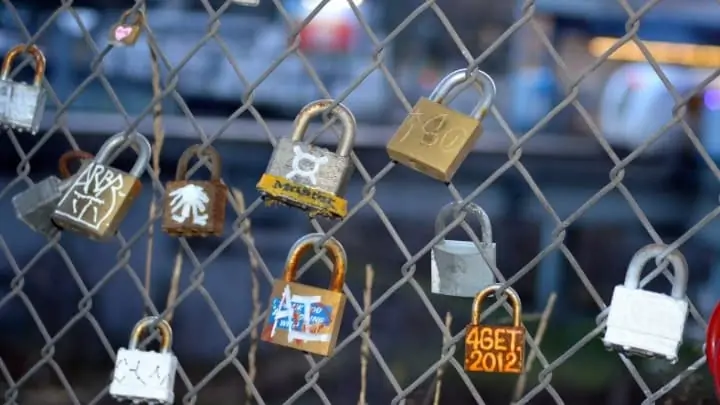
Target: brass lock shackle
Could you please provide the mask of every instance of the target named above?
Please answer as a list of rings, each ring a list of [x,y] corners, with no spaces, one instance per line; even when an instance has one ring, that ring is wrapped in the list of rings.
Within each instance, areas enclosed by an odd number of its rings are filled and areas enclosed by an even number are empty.
[[[647,263],[656,258],[667,250],[667,246],[662,244],[650,244],[640,249],[632,258],[628,266],[624,283],[625,287],[631,289],[639,289],[640,279],[642,271]],[[671,296],[676,299],[684,299],[686,293],[688,281],[688,264],[683,254],[677,250],[673,250],[667,257],[674,271],[674,280],[671,292]]]
[[[164,319],[158,317],[150,316],[151,317],[146,317],[137,322],[132,331],[128,347],[129,350],[135,350],[143,334],[153,323],[157,322],[156,326],[160,331],[161,342],[160,345],[160,351],[165,354],[171,350],[173,338],[173,333],[170,324]]]
[[[143,12],[142,7],[137,10],[129,9],[124,12],[118,20],[117,24],[122,24],[142,26],[145,22],[145,13]],[[131,16],[134,16],[130,23],[128,20]]]
[[[297,240],[290,250],[286,263],[283,277],[285,282],[290,283],[295,281],[300,259],[305,253],[313,249],[316,243],[322,240],[325,235],[320,233],[312,233],[304,236]],[[341,292],[344,284],[347,264],[347,256],[344,247],[333,236],[325,242],[325,246],[330,254],[334,264],[329,290],[336,292]]]
[[[29,45],[21,44],[14,47],[7,52],[3,61],[2,66],[0,69],[0,80],[7,80],[9,76],[14,59],[22,53],[29,53],[34,58],[35,64],[35,73],[33,85],[37,87],[41,86],[43,78],[45,74],[46,66],[46,59],[42,51],[36,45]]]
[[[478,205],[474,203],[469,203],[463,208],[467,213],[478,218],[480,222],[481,237],[481,241],[487,243],[493,243],[492,227],[490,219],[487,213]],[[458,203],[456,202],[452,202],[442,207],[436,218],[435,223],[435,235],[439,234],[446,228],[448,220],[446,220],[453,212]]]
[[[209,157],[212,165],[211,170],[211,180],[215,181],[220,180],[222,167],[221,164],[221,160],[218,152],[213,146],[209,145],[205,146],[203,150],[203,144],[198,144],[191,146],[185,150],[178,161],[175,180],[178,181],[186,180],[189,161],[194,156],[202,157],[203,155]]]
[[[81,150],[71,150],[64,153],[59,159],[58,164],[58,168],[61,178],[67,179],[73,176],[69,167],[70,162],[77,160],[90,160],[95,158],[91,153]]]
[[[152,151],[152,148],[147,138],[139,133],[135,131],[128,136],[130,140],[130,145],[134,146],[137,150],[138,157],[129,174],[134,177],[141,177],[145,170],[146,166],[150,159]],[[125,132],[121,132],[110,137],[101,147],[94,160],[96,162],[105,165],[111,164],[111,155],[126,142]]]
[[[480,314],[482,302],[490,295],[493,294],[503,286],[500,284],[495,284],[485,288],[476,295],[473,302],[471,318],[471,325],[479,325]],[[513,327],[517,328],[521,327],[521,315],[522,311],[520,298],[518,293],[511,287],[507,287],[504,292],[513,307]]]
[[[337,155],[343,157],[349,156],[352,150],[354,142],[357,123],[354,116],[350,110],[341,103],[335,106],[330,113],[340,121],[343,127],[343,132],[338,143],[336,150]],[[310,103],[303,107],[296,117],[294,123],[294,128],[291,137],[292,142],[302,142],[309,125],[310,120],[326,112],[336,102],[331,99],[321,99]]]
[[[431,101],[441,104],[447,99],[451,92],[459,86],[467,81],[472,80],[479,84],[483,91],[480,103],[474,108],[470,115],[477,120],[482,120],[489,110],[493,103],[497,92],[494,80],[486,73],[479,69],[475,69],[473,73],[468,72],[468,68],[463,68],[452,72],[443,78],[434,89],[429,97]]]

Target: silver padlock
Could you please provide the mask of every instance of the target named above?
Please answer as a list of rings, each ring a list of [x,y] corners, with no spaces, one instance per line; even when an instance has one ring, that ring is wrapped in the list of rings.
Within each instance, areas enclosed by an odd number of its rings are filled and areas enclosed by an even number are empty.
[[[5,56],[0,71],[0,125],[21,131],[26,131],[36,134],[39,129],[40,124],[45,107],[46,93],[42,86],[46,65],[45,57],[41,50],[34,45],[23,45],[14,46]],[[21,53],[29,53],[35,60],[35,77],[32,85],[13,81],[9,77],[13,62]]]
[[[474,297],[478,292],[495,283],[495,277],[491,266],[495,266],[496,252],[496,246],[492,239],[492,226],[488,215],[482,208],[475,204],[471,203],[464,208],[468,213],[478,218],[481,226],[481,245],[479,250],[473,241],[442,240],[431,249],[431,293],[462,297]],[[457,204],[452,203],[443,207],[436,218],[435,225],[436,234],[442,232],[446,226],[448,217],[452,216]]]
[[[31,229],[50,238],[56,235],[60,230],[50,219],[62,196],[75,179],[75,175],[70,174],[69,163],[74,160],[82,160],[81,167],[78,173],[82,171],[84,166],[94,157],[90,153],[78,150],[71,150],[61,156],[59,162],[60,178],[56,176],[51,176],[33,185],[29,188],[13,197],[12,202],[17,217]]]
[[[266,199],[304,209],[312,215],[322,215],[330,217],[344,217],[347,213],[347,202],[343,197],[350,177],[354,168],[350,156],[354,143],[356,128],[356,122],[352,112],[340,103],[329,112],[338,119],[344,128],[336,153],[303,141],[311,119],[329,110],[335,101],[325,99],[315,101],[305,106],[296,117],[293,132],[290,138],[283,138],[279,140],[272,155],[268,166],[257,187]]]
[[[686,292],[688,280],[688,267],[684,257],[678,250],[671,253],[666,257],[674,271],[674,281],[670,295],[643,290],[639,286],[641,273],[646,264],[667,250],[667,245],[651,244],[639,250],[633,257],[628,267],[624,284],[616,286],[613,292],[608,314],[606,331],[603,340],[604,346],[631,354],[649,357],[661,356],[673,363],[677,361],[679,348],[681,344],[688,311]]]

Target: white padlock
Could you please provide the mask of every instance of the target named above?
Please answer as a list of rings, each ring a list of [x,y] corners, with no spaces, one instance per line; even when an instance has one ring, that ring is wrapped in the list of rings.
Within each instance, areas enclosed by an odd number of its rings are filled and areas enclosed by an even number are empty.
[[[110,395],[118,401],[127,400],[137,403],[145,402],[149,403],[172,404],[174,400],[174,383],[178,363],[175,355],[171,352],[172,340],[172,330],[168,322],[154,317],[146,317],[137,323],[134,328],[127,348],[120,348],[117,355],[113,377],[109,390]],[[144,331],[156,322],[161,334],[161,346],[159,352],[138,350],[137,344]]]
[[[639,250],[633,257],[628,267],[624,284],[615,287],[609,309],[606,331],[603,341],[606,347],[619,350],[625,353],[651,357],[661,356],[673,363],[677,361],[679,347],[682,342],[683,334],[688,311],[686,292],[688,280],[688,266],[684,257],[678,250],[671,253],[666,257],[674,271],[674,281],[670,295],[643,290],[639,286],[641,273],[646,264],[667,250],[667,245],[651,244]]]

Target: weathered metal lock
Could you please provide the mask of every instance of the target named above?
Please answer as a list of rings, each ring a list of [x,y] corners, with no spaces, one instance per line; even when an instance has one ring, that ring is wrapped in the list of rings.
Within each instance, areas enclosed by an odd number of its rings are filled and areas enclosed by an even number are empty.
[[[605,335],[603,341],[606,347],[622,351],[629,354],[651,357],[661,356],[674,363],[678,358],[678,350],[681,343],[688,311],[688,303],[686,297],[686,291],[688,279],[688,267],[684,257],[679,251],[673,251],[667,257],[674,271],[674,281],[670,295],[643,290],[639,286],[641,273],[646,264],[666,251],[667,245],[652,244],[642,248],[633,256],[628,267],[624,284],[615,287],[610,304]]]
[[[501,287],[500,283],[487,287],[478,293],[474,300],[471,317],[471,323],[466,327],[465,346],[465,370],[476,372],[521,373],[524,366],[525,332],[521,322],[522,311],[520,297],[514,289],[507,287],[504,291],[513,308],[513,326],[481,325],[479,321],[482,302],[491,294],[495,294]]]
[[[163,220],[163,230],[173,236],[221,236],[224,227],[227,199],[227,186],[221,181],[221,159],[216,149],[211,146],[193,145],[185,151],[178,162],[175,181],[171,181],[166,184]],[[199,154],[208,156],[212,164],[212,172],[210,181],[187,180],[188,163],[191,158]]]
[[[343,127],[343,132],[335,153],[302,141],[311,119],[329,110],[335,101],[327,99],[315,101],[305,106],[296,117],[291,138],[281,138],[275,148],[266,171],[256,186],[266,199],[272,202],[279,202],[306,210],[311,215],[321,215],[329,217],[345,217],[347,213],[347,201],[342,197],[354,168],[350,155],[354,143],[356,128],[355,118],[349,109],[340,103],[329,113],[340,120]]]
[[[476,204],[471,203],[466,206],[466,210],[478,218],[481,224],[481,245],[479,250],[473,241],[443,240],[433,246],[431,253],[431,289],[432,293],[463,297],[472,297],[479,291],[496,282],[492,268],[495,264],[496,252],[496,247],[492,239],[492,231],[490,219],[485,211]],[[442,208],[435,221],[435,231],[437,235],[445,229],[447,223],[446,219],[451,215],[457,204],[451,203]]]
[[[151,155],[151,147],[146,137],[134,131],[128,138],[128,142],[137,148],[138,157],[129,174],[110,166],[113,154],[120,151],[127,140],[123,132],[114,135],[104,143],[93,161],[79,174],[63,196],[53,214],[52,219],[56,225],[63,229],[77,232],[95,240],[104,240],[113,236],[142,188],[140,178],[145,171]]]
[[[145,16],[144,12],[139,10],[135,11],[131,9],[123,13],[117,23],[112,26],[109,35],[109,43],[115,46],[132,46],[137,42],[145,24]]]
[[[172,330],[167,321],[153,317],[146,317],[137,323],[134,328],[127,348],[120,348],[117,353],[113,377],[109,390],[110,395],[117,400],[127,400],[137,403],[144,402],[166,404],[172,404],[174,400],[174,385],[178,362],[177,358],[172,352]],[[139,350],[137,346],[143,334],[156,321],[161,337],[160,352]]]
[[[306,252],[313,250],[314,245],[322,240],[324,234],[314,233],[300,238],[291,248],[285,267],[283,279],[275,280],[269,305],[271,309],[261,335],[262,340],[279,345],[324,356],[332,355],[336,343],[347,297],[342,292],[345,278],[347,258],[345,250],[336,239],[330,238],[325,245],[333,260],[334,266],[329,290],[302,284],[295,281],[300,259]]]
[[[46,93],[42,86],[46,65],[45,57],[41,50],[34,45],[23,45],[16,45],[6,54],[0,69],[0,125],[7,127],[36,134],[39,128],[46,102]],[[9,77],[14,59],[22,53],[29,53],[35,60],[35,73],[33,85],[13,81]]]
[[[52,215],[63,194],[75,179],[69,168],[70,161],[82,159],[81,170],[86,165],[88,160],[93,158],[92,154],[78,150],[71,150],[61,156],[59,162],[60,179],[56,176],[51,176],[33,185],[29,188],[13,197],[12,201],[17,217],[31,229],[36,232],[51,238],[59,232],[59,228],[51,220]]]
[[[412,111],[399,128],[387,145],[387,151],[390,159],[433,178],[445,182],[450,182],[460,165],[468,156],[482,132],[481,121],[493,103],[496,92],[495,84],[491,77],[481,70],[476,71],[477,76],[471,78],[467,69],[460,69],[451,73],[442,80],[428,98],[421,98],[415,105]],[[470,116],[451,109],[443,104],[451,92],[467,80],[473,80],[482,87],[483,95],[481,102],[472,112]]]

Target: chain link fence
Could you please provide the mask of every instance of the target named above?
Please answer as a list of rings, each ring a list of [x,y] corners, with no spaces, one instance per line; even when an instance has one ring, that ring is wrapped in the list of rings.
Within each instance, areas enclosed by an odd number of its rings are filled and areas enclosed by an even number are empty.
[[[56,403],[45,397],[33,396],[39,372],[50,376],[39,383],[56,387],[57,403],[89,404],[110,403],[106,386],[117,347],[94,315],[93,298],[119,273],[127,274],[139,293],[131,297],[118,297],[118,307],[131,300],[139,300],[148,312],[168,318],[192,294],[200,294],[228,339],[220,362],[190,371],[180,354],[176,403],[236,403],[244,398],[250,403],[342,404],[355,402],[356,388],[361,391],[360,404],[372,399],[393,404],[449,403],[507,403],[477,386],[479,381],[494,376],[466,374],[462,360],[465,319],[469,318],[470,302],[453,324],[431,301],[427,287],[416,280],[417,264],[448,231],[461,226],[476,244],[481,243],[461,214],[419,251],[410,250],[383,209],[375,200],[376,188],[396,166],[391,162],[371,174],[355,154],[351,155],[359,176],[365,183],[361,199],[352,202],[346,220],[335,222],[311,219],[312,228],[331,237],[343,228],[353,228],[353,218],[362,208],[374,212],[405,259],[401,268],[383,268],[399,278],[374,292],[370,268],[363,287],[348,285],[363,282],[355,277],[343,288],[349,302],[335,354],[327,359],[294,352],[291,358],[276,358],[256,367],[258,328],[269,313],[260,289],[267,289],[280,272],[268,268],[250,230],[250,218],[264,204],[258,196],[233,190],[228,197],[237,218],[223,240],[207,255],[199,255],[191,242],[180,238],[177,262],[188,260],[192,269],[186,286],[172,288],[165,308],[148,292],[151,277],[128,263],[131,252],[148,238],[156,238],[164,187],[158,172],[163,140],[161,100],[174,100],[203,145],[211,145],[240,114],[251,114],[274,146],[279,138],[253,106],[252,90],[287,57],[298,57],[322,95],[333,98],[298,46],[297,34],[330,0],[323,0],[298,26],[279,0],[272,1],[293,31],[286,51],[256,82],[248,82],[217,32],[224,13],[236,4],[229,1],[217,10],[201,0],[208,13],[208,33],[181,62],[172,66],[154,38],[151,9],[144,30],[156,66],[153,98],[140,114],[129,115],[103,72],[103,59],[114,47],[99,48],[68,0],[61,4],[53,15],[33,33],[24,28],[15,3],[5,0],[3,4],[13,16],[28,45],[37,42],[62,12],[72,15],[93,55],[92,72],[67,100],[59,100],[48,81],[43,82],[54,117],[52,126],[34,137],[35,145],[29,150],[22,149],[20,139],[29,135],[8,130],[6,135],[15,147],[19,161],[16,180],[0,192],[0,198],[8,200],[20,185],[32,186],[30,160],[51,137],[64,137],[75,150],[81,148],[65,124],[67,109],[91,82],[100,83],[127,124],[127,132],[135,130],[143,118],[154,117],[154,154],[147,171],[152,183],[152,205],[146,221],[131,233],[119,233],[117,256],[96,258],[106,270],[91,286],[76,269],[73,256],[64,249],[65,234],[56,236],[30,259],[17,260],[8,242],[14,231],[6,224],[0,225],[0,247],[5,263],[12,269],[11,292],[0,299],[0,309],[12,302],[21,302],[42,335],[41,347],[37,347],[32,362],[11,366],[9,358],[0,359],[0,380],[6,405],[25,403]],[[527,327],[528,368],[532,368],[513,403],[577,403],[554,387],[553,377],[575,355],[602,335],[606,303],[565,243],[567,229],[609,192],[620,192],[654,242],[667,244],[667,252],[678,249],[720,213],[720,207],[713,209],[675,241],[662,240],[623,181],[625,169],[670,128],[679,126],[716,178],[720,173],[685,118],[687,102],[720,74],[716,69],[689,94],[678,93],[636,34],[643,16],[660,1],[648,1],[639,11],[620,1],[627,14],[627,33],[582,73],[572,75],[544,31],[536,26],[534,1],[524,3],[515,22],[478,56],[470,53],[439,5],[426,0],[385,38],[377,38],[361,12],[350,0],[349,6],[370,37],[376,51],[363,74],[334,99],[341,103],[371,72],[382,71],[388,86],[409,113],[413,100],[407,100],[384,61],[384,48],[422,13],[437,15],[470,68],[483,67],[483,61],[522,28],[529,30],[542,42],[567,88],[567,96],[536,126],[524,134],[516,134],[494,107],[490,112],[511,143],[505,163],[463,196],[453,184],[447,185],[447,199],[465,203],[475,200],[503,174],[512,170],[521,176],[556,224],[552,242],[543,247],[527,265],[512,271],[509,277],[493,268],[498,280],[510,287],[532,272],[544,257],[559,250],[598,308],[598,325],[583,332],[583,336],[558,355],[546,358],[539,346],[549,311],[539,316],[541,328]],[[615,50],[627,42],[636,44],[676,102],[671,121],[623,159],[615,153],[588,112],[577,99],[578,87]],[[522,161],[523,147],[548,121],[565,109],[574,109],[585,121],[589,134],[613,162],[609,181],[567,218],[558,215]],[[211,42],[221,48],[247,90],[237,111],[214,133],[207,133],[176,91],[179,75],[194,53]],[[237,265],[256,275],[254,286],[238,286],[238,292],[264,304],[255,308],[248,324],[239,329],[229,325],[213,296],[204,286],[207,268],[230,246],[239,243],[247,247],[249,263]],[[52,272],[66,266],[82,293],[75,314],[66,324],[47,327],[53,321],[38,315],[37,306],[24,290],[25,281],[37,261],[50,252],[57,254]],[[635,360],[611,352],[606,355],[618,357],[642,392],[644,405],[658,402],[703,367],[706,358],[696,349],[661,382],[649,381]],[[108,355],[91,375],[72,372],[74,359],[57,359],[60,342],[80,323],[88,324]],[[431,319],[412,331],[410,338],[392,338],[398,332],[391,321],[377,327],[370,319],[395,305],[402,290],[402,299],[421,300],[416,308],[427,312]],[[406,345],[416,348],[434,345],[437,357],[421,365],[408,351],[402,351],[406,358],[396,359],[392,352]],[[659,275],[674,279],[666,266],[660,266],[643,279],[643,285]],[[207,397],[202,393],[222,378],[229,388]],[[501,306],[513,313],[505,301],[491,304],[481,315],[484,320]],[[691,303],[690,320],[705,328],[707,323]],[[300,269],[300,275],[321,258],[331,267],[321,250]],[[148,245],[147,269],[159,266],[173,267],[172,263],[152,263],[152,244]],[[439,387],[444,375],[454,380],[441,396]],[[203,330],[182,329],[196,336],[198,346],[203,344]],[[350,252],[350,262],[361,271],[364,261]],[[376,344],[378,334],[393,342],[384,348]],[[29,64],[29,60],[16,65],[11,77]],[[291,381],[283,375],[300,367]],[[102,384],[86,384],[101,375]],[[453,399],[462,388],[466,399]],[[142,1],[135,3],[134,11],[145,7]],[[192,173],[203,165],[210,168],[207,161],[192,168]],[[539,319],[530,317],[526,325],[535,324]],[[339,372],[346,380],[332,379]],[[265,383],[257,382],[265,374]]]

